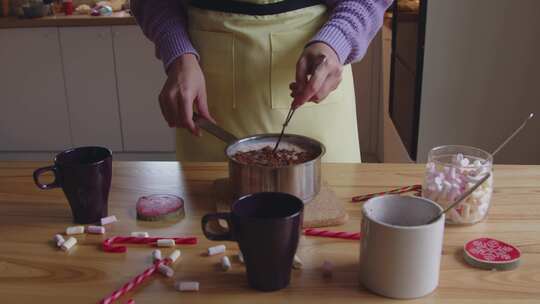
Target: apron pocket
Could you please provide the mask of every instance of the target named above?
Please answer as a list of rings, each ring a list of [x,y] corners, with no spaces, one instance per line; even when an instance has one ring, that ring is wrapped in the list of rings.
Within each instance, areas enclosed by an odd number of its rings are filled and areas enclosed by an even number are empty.
[[[270,33],[271,57],[271,105],[272,109],[289,109],[292,101],[290,94],[289,84],[295,81],[296,65],[297,61],[300,57],[304,49],[305,44],[310,40],[314,33],[308,30],[293,30],[293,31],[274,33]],[[343,93],[339,87],[332,92],[319,104],[308,102],[301,107],[306,107],[319,106],[338,102],[343,99]]]
[[[201,68],[205,77],[209,110],[213,113],[227,105],[227,108],[236,108],[234,92],[235,90],[234,45],[234,37],[232,33],[206,31],[189,29],[190,38],[195,48],[198,52],[200,56],[200,62]]]

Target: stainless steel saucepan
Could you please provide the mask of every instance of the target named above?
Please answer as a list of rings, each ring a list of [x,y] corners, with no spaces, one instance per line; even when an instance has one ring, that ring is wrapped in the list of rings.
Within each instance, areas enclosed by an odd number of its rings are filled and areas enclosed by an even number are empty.
[[[318,141],[301,135],[285,134],[279,148],[295,148],[314,153],[316,157],[310,161],[293,165],[278,167],[272,167],[257,165],[251,165],[240,163],[233,157],[237,152],[254,150],[269,146],[273,148],[280,134],[263,134],[246,137],[240,139],[218,126],[196,114],[193,118],[197,126],[227,143],[225,153],[228,159],[229,169],[229,178],[234,198],[237,198],[248,194],[260,192],[284,192],[297,196],[305,203],[310,202],[319,192],[322,184],[321,175],[321,159],[325,152],[325,146]]]

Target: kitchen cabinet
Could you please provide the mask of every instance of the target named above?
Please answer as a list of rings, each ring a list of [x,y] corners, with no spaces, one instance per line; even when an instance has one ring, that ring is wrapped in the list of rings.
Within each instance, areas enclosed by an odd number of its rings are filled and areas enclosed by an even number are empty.
[[[119,114],[111,30],[111,27],[64,27],[59,29],[67,100],[73,138],[73,145],[77,146],[92,145],[106,146],[114,151],[123,151],[122,138]]]
[[[71,145],[70,125],[66,100],[59,41],[57,28],[46,27],[31,29],[0,29],[0,151],[54,151],[65,149]]]
[[[158,101],[158,95],[166,78],[161,61],[155,58],[153,44],[145,38],[138,26],[114,26],[112,28],[118,90],[124,145],[124,150],[128,152],[142,152],[149,151],[160,152],[175,151],[175,145],[174,130],[170,129],[162,117]]]

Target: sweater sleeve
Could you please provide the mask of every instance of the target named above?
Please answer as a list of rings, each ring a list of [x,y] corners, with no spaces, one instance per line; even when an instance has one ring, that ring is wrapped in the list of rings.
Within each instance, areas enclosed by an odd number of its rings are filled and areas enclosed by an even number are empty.
[[[180,0],[161,0],[157,1],[147,0],[131,0],[131,8],[134,15],[145,36],[149,38],[155,45],[156,49],[156,53],[162,61],[166,69],[176,58],[186,53],[190,53],[195,54],[198,58],[198,54],[189,39],[187,28],[187,22],[186,9]]]
[[[391,4],[394,0],[325,0],[326,4],[330,7],[331,11],[330,18],[316,35],[310,42],[324,42],[334,49],[343,65],[359,60],[364,56],[371,41],[382,26],[385,11]]]

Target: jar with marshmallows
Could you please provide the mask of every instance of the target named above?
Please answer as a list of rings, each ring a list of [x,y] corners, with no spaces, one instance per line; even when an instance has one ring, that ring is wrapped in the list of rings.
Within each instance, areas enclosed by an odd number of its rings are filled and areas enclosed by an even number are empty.
[[[487,215],[491,202],[491,198],[493,190],[493,174],[492,170],[493,162],[493,158],[491,154],[483,150],[474,147],[453,145],[447,145],[434,148],[429,152],[424,182],[422,189],[422,196],[438,203],[444,210],[462,194],[470,188],[487,174],[491,172],[491,176],[487,180],[462,202],[446,213],[446,223],[462,225],[473,224],[482,221]]]

